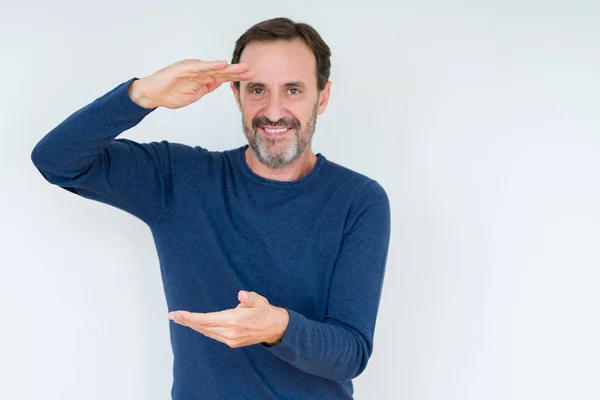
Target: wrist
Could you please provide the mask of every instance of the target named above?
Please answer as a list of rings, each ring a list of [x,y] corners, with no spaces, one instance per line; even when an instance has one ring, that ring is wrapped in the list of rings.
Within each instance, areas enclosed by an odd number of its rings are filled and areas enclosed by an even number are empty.
[[[143,88],[143,83],[141,79],[136,79],[129,84],[128,93],[132,101],[138,105],[144,108],[151,109],[156,107],[151,101],[145,94]]]
[[[285,308],[274,307],[274,315],[276,315],[275,322],[275,334],[265,342],[268,346],[272,346],[277,344],[281,342],[289,324],[289,314]]]

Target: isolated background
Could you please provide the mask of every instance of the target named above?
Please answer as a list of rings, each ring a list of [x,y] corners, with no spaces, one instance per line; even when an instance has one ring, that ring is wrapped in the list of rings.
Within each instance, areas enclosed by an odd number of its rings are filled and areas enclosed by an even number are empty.
[[[391,249],[375,339],[375,349],[368,368],[356,381],[356,399],[395,400],[600,399],[600,324],[598,316],[600,268],[600,127],[598,110],[600,87],[600,5],[591,1],[412,2],[404,1],[333,2],[229,1],[21,1],[14,3],[2,0],[0,19],[0,213],[0,398],[59,400],[162,400],[170,397],[171,363],[167,314],[156,253],[148,227],[127,213],[48,185],[30,161],[30,152],[39,139],[69,115],[132,76],[142,77],[183,58],[230,59],[236,38],[253,23],[280,15],[312,24],[332,48],[332,93],[328,110],[319,119],[313,148],[328,158],[377,179],[390,195],[393,218]],[[245,144],[240,116],[229,88],[224,86],[195,104],[179,110],[159,109],[122,136],[139,141],[167,140],[221,150]]]

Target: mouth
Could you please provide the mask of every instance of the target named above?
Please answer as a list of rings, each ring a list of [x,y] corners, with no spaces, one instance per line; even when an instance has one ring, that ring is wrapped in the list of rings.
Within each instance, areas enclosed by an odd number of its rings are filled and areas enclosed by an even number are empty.
[[[266,136],[274,138],[283,136],[285,135],[294,129],[295,128],[289,127],[282,127],[264,126],[259,127],[259,128]]]

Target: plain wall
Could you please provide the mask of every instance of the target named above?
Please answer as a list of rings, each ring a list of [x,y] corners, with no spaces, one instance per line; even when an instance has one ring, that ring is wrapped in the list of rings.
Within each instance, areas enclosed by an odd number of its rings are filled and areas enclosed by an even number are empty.
[[[142,77],[183,58],[230,59],[236,38],[252,24],[278,15],[313,24],[332,49],[332,93],[328,109],[318,120],[313,149],[335,161],[378,180],[389,194],[392,208],[392,238],[372,357],[366,371],[355,381],[356,399],[393,400],[600,399],[600,327],[598,307],[600,303],[600,127],[598,110],[600,87],[600,7],[593,1],[401,2],[163,1],[24,1],[11,4],[3,0],[0,9],[0,213],[0,398],[59,400],[160,400],[169,398],[172,356],[169,345],[167,312],[154,245],[147,225],[120,210],[77,196],[47,183],[30,162],[30,152],[41,137],[72,113],[131,77]],[[121,137],[141,141],[167,140],[222,150],[245,144],[240,115],[227,85],[194,104],[179,110],[159,109]]]

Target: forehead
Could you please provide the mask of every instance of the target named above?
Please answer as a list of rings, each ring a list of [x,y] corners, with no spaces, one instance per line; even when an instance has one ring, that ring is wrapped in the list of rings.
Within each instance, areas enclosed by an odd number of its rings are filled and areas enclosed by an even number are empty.
[[[256,72],[256,77],[251,80],[271,84],[282,84],[293,81],[302,81],[309,85],[316,84],[316,59],[310,47],[301,39],[295,39],[291,41],[283,40],[272,42],[251,42],[244,49],[240,57],[240,62],[246,63],[250,69]]]

